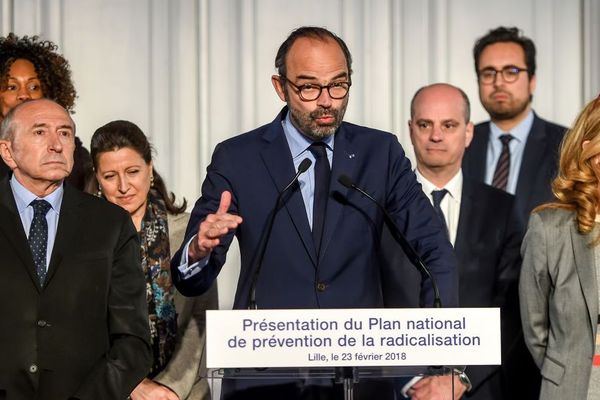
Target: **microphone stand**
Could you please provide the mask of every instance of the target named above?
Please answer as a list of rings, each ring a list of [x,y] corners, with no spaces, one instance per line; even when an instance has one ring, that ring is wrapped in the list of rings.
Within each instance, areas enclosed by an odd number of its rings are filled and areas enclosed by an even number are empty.
[[[261,236],[261,240],[259,242],[259,249],[251,285],[248,302],[248,309],[257,309],[256,296],[256,288],[268,242],[274,225],[275,218],[282,205],[283,196],[297,181],[300,175],[305,172],[312,165],[312,161],[308,158],[304,158],[298,167],[297,172],[291,181],[280,192],[276,200],[275,205],[271,213],[267,222],[266,229]]]
[[[394,238],[400,245],[411,262],[414,266],[429,278],[432,283],[434,294],[433,308],[441,308],[442,304],[438,286],[429,269],[398,227],[393,219],[384,207],[378,201],[365,191],[359,187],[346,175],[340,175],[337,180],[344,186],[355,190],[363,195],[376,204],[383,213],[384,219],[390,230],[390,232]]]

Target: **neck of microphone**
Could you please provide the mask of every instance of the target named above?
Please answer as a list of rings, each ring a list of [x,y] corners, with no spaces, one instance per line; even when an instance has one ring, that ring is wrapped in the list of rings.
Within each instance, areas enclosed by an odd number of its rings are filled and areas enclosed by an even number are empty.
[[[257,309],[256,298],[256,288],[266,250],[273,227],[276,215],[281,207],[284,194],[288,192],[291,187],[296,183],[300,175],[307,171],[312,164],[312,162],[309,158],[305,158],[298,167],[297,172],[291,181],[282,189],[277,197],[274,207],[269,216],[266,227],[261,236],[261,240],[259,242],[259,248],[258,248],[254,271],[252,279],[248,301],[248,309]]]
[[[389,229],[396,242],[400,245],[411,262],[419,271],[427,276],[432,283],[434,294],[434,299],[433,308],[442,308],[441,299],[436,281],[428,268],[398,227],[383,205],[381,205],[378,201],[365,191],[359,187],[346,175],[342,175],[338,177],[338,182],[344,186],[355,190],[359,192],[377,205],[378,208],[383,212],[384,218]]]

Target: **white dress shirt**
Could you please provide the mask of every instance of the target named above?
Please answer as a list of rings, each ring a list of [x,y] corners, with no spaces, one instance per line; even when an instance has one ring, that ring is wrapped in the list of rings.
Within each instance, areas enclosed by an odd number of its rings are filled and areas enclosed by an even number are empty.
[[[449,235],[450,241],[454,247],[456,237],[459,219],[462,190],[463,180],[462,169],[443,187],[438,187],[425,178],[419,171],[417,167],[415,172],[418,182],[422,185],[422,189],[429,200],[433,204],[431,192],[435,190],[439,190],[446,189],[448,192],[441,201],[440,207],[444,215]]]

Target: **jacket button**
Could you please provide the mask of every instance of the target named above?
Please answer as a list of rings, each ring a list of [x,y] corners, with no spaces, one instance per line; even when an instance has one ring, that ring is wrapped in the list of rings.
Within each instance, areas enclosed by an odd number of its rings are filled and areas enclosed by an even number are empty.
[[[326,289],[326,284],[321,282],[320,281],[317,285],[317,290],[321,292],[324,292]]]
[[[32,373],[36,373],[38,370],[38,366],[35,364],[33,364],[29,366],[29,372]]]
[[[47,326],[47,322],[44,320],[39,320],[38,319],[37,324],[39,327],[43,327]]]

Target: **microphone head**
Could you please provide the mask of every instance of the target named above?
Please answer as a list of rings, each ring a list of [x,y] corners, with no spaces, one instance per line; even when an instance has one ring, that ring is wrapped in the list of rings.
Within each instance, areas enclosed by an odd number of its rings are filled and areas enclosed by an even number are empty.
[[[355,185],[354,184],[351,178],[344,174],[343,174],[338,177],[338,182],[347,188],[351,188]]]
[[[312,165],[312,161],[308,158],[304,158],[298,167],[298,173],[303,173]]]

